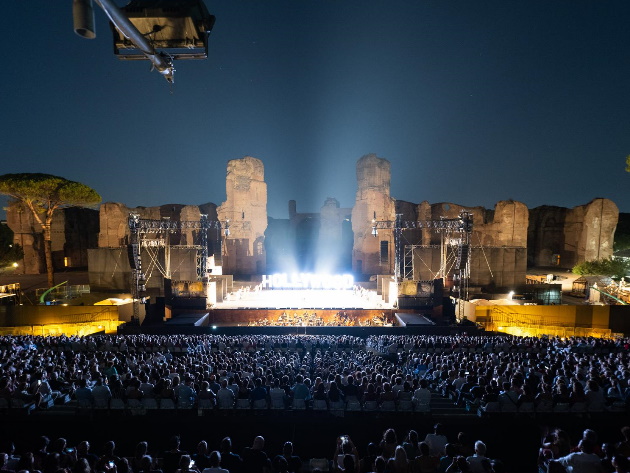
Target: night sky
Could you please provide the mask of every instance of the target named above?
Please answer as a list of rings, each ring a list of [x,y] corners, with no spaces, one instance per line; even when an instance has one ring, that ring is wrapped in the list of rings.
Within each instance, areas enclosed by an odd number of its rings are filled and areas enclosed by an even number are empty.
[[[572,207],[599,197],[611,198],[623,212],[630,212],[630,173],[625,173],[625,156],[630,154],[630,1],[533,0],[521,1],[377,0],[239,0],[205,1],[216,18],[207,61],[177,61],[175,83],[172,87],[145,62],[121,62],[112,54],[112,38],[105,15],[96,5],[97,39],[89,41],[73,34],[71,0],[7,1],[0,23],[4,40],[0,100],[0,173],[39,172],[55,174],[90,185],[107,201],[125,202],[128,206],[224,202],[226,161],[250,155],[264,161],[270,217],[287,218],[287,200],[297,199],[298,211],[318,212],[327,196],[336,197],[345,208],[353,206],[356,187],[355,164],[360,157],[371,152],[392,162],[392,197],[418,203],[424,200],[492,208],[498,200],[515,199],[533,207],[545,204]]]

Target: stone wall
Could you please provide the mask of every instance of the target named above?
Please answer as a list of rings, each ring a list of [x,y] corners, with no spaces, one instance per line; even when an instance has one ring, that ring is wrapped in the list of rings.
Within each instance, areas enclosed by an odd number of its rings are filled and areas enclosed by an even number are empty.
[[[264,234],[267,227],[267,186],[264,180],[264,164],[258,159],[248,156],[240,159],[230,160],[227,165],[226,192],[227,199],[217,210],[219,218],[222,222],[229,220],[230,235],[224,240],[223,259],[223,272],[227,274],[261,274],[265,273],[266,261],[264,243]]]
[[[558,266],[564,268],[570,268],[581,262],[607,258],[612,256],[614,235],[619,215],[618,207],[611,201],[607,199],[597,198],[585,205],[575,207],[571,209],[552,206],[542,206],[530,210],[530,215],[528,233],[528,262],[530,266]]]
[[[97,248],[88,250],[89,264],[88,275],[91,288],[97,291],[119,291],[131,293],[131,286],[133,282],[129,259],[126,246],[117,248]],[[143,271],[146,277],[147,294],[152,297],[164,296],[164,277],[158,267],[165,268],[165,260],[164,249],[150,252],[144,247],[141,253]],[[171,262],[171,280],[176,281],[197,281],[196,266],[197,249],[191,248],[171,248],[170,258]]]
[[[396,202],[405,219],[430,220],[455,219],[463,212],[471,213],[473,220],[473,230],[470,243],[470,286],[502,286],[520,284],[525,281],[527,262],[527,235],[528,209],[523,203],[512,201],[501,201],[496,204],[494,210],[488,210],[481,207],[467,207],[450,203],[429,204],[425,201],[415,207],[409,203]],[[441,268],[441,252],[439,247],[414,249],[413,268],[414,280],[432,280]],[[431,245],[436,246],[441,244],[441,233],[433,230],[425,229],[405,232],[405,239],[411,244]],[[447,271],[452,273],[453,262],[456,258],[457,244],[461,234],[453,233],[447,236],[453,245],[448,246]]]
[[[132,208],[120,203],[107,202],[101,205],[99,213],[100,225],[100,231],[98,237],[98,248],[117,248],[129,244],[130,231],[128,225],[128,218],[131,213],[139,215],[141,219],[159,220],[163,218],[167,218],[176,221],[199,221],[202,213],[208,215],[208,220],[217,221],[216,205],[210,203],[197,206],[192,205],[170,204],[152,207],[138,207]],[[191,245],[198,244],[195,230],[184,230],[170,235],[171,245]],[[213,247],[220,247],[217,242],[221,239],[217,232],[209,231],[208,239],[213,241]],[[220,251],[214,251],[218,256]],[[210,250],[209,254],[214,253]]]
[[[88,263],[87,254],[87,249],[96,247],[99,230],[98,210],[83,208],[62,208],[55,212],[51,226],[51,242],[54,270],[61,270],[67,267],[87,267]],[[19,203],[11,203],[7,210],[7,224],[14,234],[14,242],[20,245],[24,251],[24,257],[17,270],[19,274],[40,274],[46,272],[42,231],[40,226],[35,221],[30,210]]]

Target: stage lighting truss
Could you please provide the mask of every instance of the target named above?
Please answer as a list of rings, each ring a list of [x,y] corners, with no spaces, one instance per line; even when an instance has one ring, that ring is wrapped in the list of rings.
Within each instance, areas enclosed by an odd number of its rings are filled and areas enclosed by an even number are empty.
[[[470,246],[473,227],[473,217],[471,212],[463,212],[456,218],[444,218],[432,220],[425,220],[411,221],[402,219],[402,214],[397,214],[395,220],[372,220],[371,233],[374,237],[378,237],[378,229],[385,229],[393,230],[395,255],[395,265],[394,272],[397,280],[413,280],[413,247],[419,245],[406,245],[404,255],[402,253],[402,240],[404,231],[414,229],[428,229],[442,234],[442,244],[434,246],[441,248],[442,260],[438,277],[444,277],[449,269],[447,265],[447,246],[456,246],[456,260],[452,267],[455,271],[455,278],[458,282],[457,290],[459,297],[467,297],[470,255]],[[458,234],[454,238],[452,234]],[[403,264],[401,269],[401,259]],[[430,247],[435,245],[426,245]]]
[[[378,235],[378,229],[392,229],[396,230],[417,229],[430,229],[439,232],[449,231],[459,233],[472,233],[473,221],[472,214],[464,211],[458,218],[415,221],[411,221],[403,220],[401,214],[397,214],[396,220],[372,220],[372,235]]]
[[[169,260],[171,248],[191,248],[196,249],[196,265],[197,279],[202,280],[207,277],[208,243],[208,230],[215,229],[219,230],[229,228],[229,222],[221,222],[217,220],[209,220],[207,214],[201,214],[199,221],[180,221],[167,218],[159,219],[143,219],[137,214],[130,214],[128,218],[128,226],[130,230],[130,251],[136,264],[132,268],[132,295],[135,301],[146,296],[145,284],[147,279],[142,267],[141,248],[145,248],[150,256],[152,265],[158,268],[163,275],[170,278]],[[193,230],[198,231],[198,245],[169,245],[168,238],[169,234],[179,232],[185,230]],[[160,248],[165,248],[165,267],[162,268],[156,255]],[[134,302],[134,317],[138,317],[138,307]]]

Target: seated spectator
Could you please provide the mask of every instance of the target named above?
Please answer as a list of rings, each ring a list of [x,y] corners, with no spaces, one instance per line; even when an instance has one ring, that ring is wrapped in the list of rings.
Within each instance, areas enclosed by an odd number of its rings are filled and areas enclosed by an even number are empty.
[[[370,382],[367,386],[367,390],[364,393],[361,400],[362,403],[365,404],[365,402],[377,402],[379,397],[380,396],[376,393],[376,389],[374,384]]]
[[[407,459],[411,462],[420,454],[419,442],[419,438],[418,433],[414,430],[410,430],[405,440],[402,445],[407,455]]]
[[[246,447],[243,452],[243,470],[248,473],[264,473],[271,468],[271,463],[264,449],[265,439],[261,436],[256,436],[251,447]]]
[[[359,467],[360,473],[368,473],[373,471],[374,464],[378,455],[377,454],[378,450],[376,444],[370,442],[367,446],[367,451],[365,456],[360,459],[359,463]]]
[[[216,394],[210,388],[209,382],[204,380],[202,382],[197,396],[198,400],[210,400],[214,404],[216,401]]]
[[[396,400],[396,393],[392,391],[392,387],[390,383],[386,382],[384,383],[383,384],[383,392],[380,394],[379,399],[379,403],[381,404],[384,402],[395,402]]]
[[[421,379],[419,384],[419,388],[414,391],[413,395],[412,400],[416,409],[420,406],[429,406],[431,399],[431,392],[428,388],[428,381],[425,379]]]
[[[353,473],[358,470],[359,464],[359,456],[356,447],[351,439],[348,435],[343,435],[337,438],[336,447],[333,459],[333,471],[347,471]],[[350,459],[352,460],[352,464],[350,466]]]
[[[223,379],[220,384],[221,386],[217,393],[217,404],[221,409],[222,407],[229,408],[233,408],[235,401],[235,396],[232,390],[228,389],[227,380]]]
[[[135,448],[134,455],[131,461],[130,466],[134,472],[140,470],[142,466],[142,462],[144,458],[148,453],[148,444],[146,441],[142,441],[137,444]]]
[[[310,399],[310,393],[308,387],[304,383],[304,379],[302,375],[296,375],[296,382],[292,389],[292,395],[293,399],[305,400],[305,401]]]
[[[230,437],[226,437],[222,439],[220,447],[221,459],[221,466],[228,470],[231,473],[241,473],[243,467],[243,463],[242,459],[239,455],[232,452],[232,443]]]
[[[257,377],[254,382],[254,388],[250,394],[250,401],[253,403],[259,402],[262,403],[262,402],[266,403],[268,396],[267,390],[263,386],[262,379],[259,377]]]
[[[387,459],[394,457],[395,450],[398,445],[397,436],[395,430],[391,428],[384,431],[383,436],[379,445],[381,456]]]
[[[72,473],[91,473],[91,468],[86,458],[81,458],[76,461],[76,462],[72,468]]]
[[[431,455],[439,458],[444,455],[444,450],[445,446],[448,442],[447,438],[443,432],[443,427],[441,423],[436,423],[434,426],[434,432],[426,435],[424,442],[428,444]]]
[[[484,460],[488,460],[486,456],[486,447],[485,443],[480,440],[475,442],[475,454],[471,456],[466,459],[469,465],[471,473],[487,473],[484,464]]]
[[[596,380],[591,378],[587,382],[587,387],[585,393],[587,409],[591,411],[602,411],[605,406],[605,397],[603,391],[599,386]]]
[[[457,457],[458,449],[456,444],[448,443],[445,446],[445,454],[439,460],[436,470],[437,473],[445,473],[447,469],[453,462],[456,457]]]
[[[148,455],[144,455],[140,461],[137,469],[131,470],[135,473],[163,473],[162,470],[156,468],[156,465],[152,457]]]
[[[273,461],[274,471],[280,471],[279,465],[282,460],[286,465],[286,471],[293,473],[301,473],[302,467],[302,461],[299,456],[293,455],[293,446],[292,442],[284,442],[282,453],[276,456]]]
[[[455,456],[450,466],[446,469],[446,473],[467,473],[471,472],[469,463],[465,457],[459,456]]]
[[[90,452],[90,443],[87,441],[82,441],[77,445],[76,452],[76,457],[78,460],[85,459],[92,470],[99,458],[98,456]]]
[[[180,458],[178,468],[175,473],[200,473],[196,466],[194,462],[189,455],[182,455]]]
[[[437,456],[431,455],[429,445],[425,442],[420,442],[419,446],[420,454],[414,460],[412,466],[412,471],[415,473],[435,473],[439,464],[439,460]]]
[[[580,451],[572,453],[566,456],[558,458],[557,460],[551,460],[551,462],[557,462],[565,468],[571,468],[572,473],[603,473],[602,463],[600,457],[594,453],[594,446],[591,441],[583,439],[579,443],[578,447]]]
[[[207,442],[202,440],[197,445],[197,452],[191,456],[191,460],[194,461],[194,466],[200,471],[202,471],[210,466],[209,459],[209,451]]]
[[[223,468],[221,468],[221,454],[215,450],[210,454],[210,465],[200,473],[230,473],[230,471]]]
[[[175,473],[178,468],[180,468],[180,460],[182,456],[188,453],[180,449],[180,436],[172,436],[169,442],[169,449],[162,454],[163,462],[163,468],[164,473]]]
[[[327,395],[329,404],[330,403],[336,403],[343,402],[344,400],[343,393],[338,387],[337,383],[335,381],[331,381],[329,389]]]

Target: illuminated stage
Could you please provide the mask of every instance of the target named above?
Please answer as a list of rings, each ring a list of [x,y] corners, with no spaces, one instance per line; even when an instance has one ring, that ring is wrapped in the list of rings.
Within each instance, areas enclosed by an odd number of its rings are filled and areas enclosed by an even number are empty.
[[[225,301],[216,303],[213,309],[393,309],[392,305],[387,303],[373,290],[361,288],[353,290],[349,289],[332,290],[328,289],[292,289],[284,290],[266,289],[258,290],[253,286],[245,285],[229,294]]]

